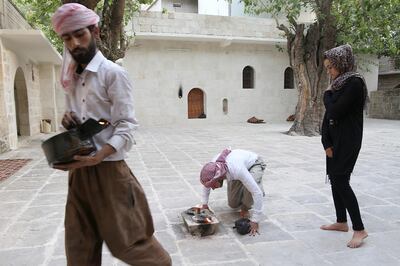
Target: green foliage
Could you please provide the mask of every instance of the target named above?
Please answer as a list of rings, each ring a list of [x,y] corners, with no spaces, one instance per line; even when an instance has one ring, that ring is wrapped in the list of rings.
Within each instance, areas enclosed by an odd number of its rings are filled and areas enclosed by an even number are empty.
[[[338,35],[337,44],[350,43],[356,52],[367,53],[380,55],[395,56],[400,55],[400,0],[387,0],[383,1],[371,0],[332,0],[332,13],[336,19],[337,31]],[[309,10],[315,12],[318,21],[329,15],[321,13],[320,6],[327,2],[325,0],[242,0],[246,7],[246,11],[255,14],[268,13],[273,15],[278,18],[284,17],[292,24],[296,23],[302,10]]]
[[[338,43],[350,43],[359,51],[363,53],[368,53],[391,56],[400,56],[400,0],[387,0],[383,1],[369,0],[338,0],[334,2],[334,7],[333,11],[337,19],[337,23],[339,32],[338,39]]]
[[[42,30],[46,36],[55,47],[61,53],[63,49],[63,44],[61,40],[52,29],[51,18],[55,10],[60,6],[62,1],[58,0],[12,0],[16,5],[25,16],[29,23],[33,25],[38,29]],[[126,0],[125,4],[124,25],[128,25],[127,24],[130,20],[135,12],[139,10],[141,4],[149,4],[153,2],[152,0]],[[106,3],[109,7],[113,1],[119,1],[117,0],[99,0],[97,6],[95,10],[98,14],[103,14],[103,9]]]
[[[36,0],[13,0],[14,3],[23,14],[26,18],[28,22],[36,28],[42,30],[46,36],[55,47],[61,53],[63,49],[63,44],[61,40],[53,30],[51,23],[51,17],[54,12],[60,5],[60,1]]]

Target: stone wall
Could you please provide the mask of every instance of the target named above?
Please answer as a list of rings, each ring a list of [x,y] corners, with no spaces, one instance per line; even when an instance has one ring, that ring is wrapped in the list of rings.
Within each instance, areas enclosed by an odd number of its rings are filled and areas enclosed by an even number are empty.
[[[392,89],[396,87],[400,86],[400,72],[399,70],[397,74],[381,74],[379,77],[378,82],[378,86],[379,90]]]
[[[264,119],[269,122],[274,121],[283,121],[294,112],[298,94],[296,89],[284,89],[284,72],[290,63],[286,54],[278,51],[274,45],[234,44],[227,47],[222,47],[217,43],[199,42],[159,41],[135,41],[136,46],[129,49],[124,60],[124,65],[127,69],[134,84],[135,109],[140,124],[147,125],[156,125],[198,123],[242,122],[253,116]],[[204,93],[206,119],[188,119],[188,94],[192,88],[200,88]],[[242,70],[248,65],[253,67],[255,72],[255,89],[242,89]],[[223,108],[223,98],[228,100],[228,112],[224,115]],[[179,99],[178,94],[180,84],[182,87],[183,97]]]
[[[391,119],[400,120],[400,88],[389,89],[379,90],[371,93],[370,97],[371,103],[370,101],[369,117],[374,118],[387,119]]]
[[[378,91],[374,92],[370,94],[370,99],[371,101],[369,111],[369,117],[374,118],[389,119],[393,119],[400,120],[400,69],[396,65],[394,58],[384,57],[380,59],[379,66]]]
[[[5,100],[4,79],[5,75],[4,70],[4,66],[3,62],[4,54],[3,50],[4,50],[2,43],[0,41],[0,121],[7,121],[7,115],[6,111]],[[0,123],[0,152],[2,152],[9,149],[8,136],[8,124],[6,123]]]
[[[271,38],[282,39],[281,32],[276,27],[275,21],[271,19],[240,17],[217,16],[209,15],[203,15],[187,13],[171,13],[163,14],[160,12],[150,12],[142,11],[139,15],[134,17],[132,21],[133,25],[133,31],[137,33],[144,32],[171,34],[182,34],[201,35],[224,36],[241,37],[256,38]]]
[[[58,126],[58,113],[56,108],[53,107],[57,106],[56,101],[56,91],[55,84],[57,83],[56,79],[54,66],[47,64],[41,64],[40,67],[40,84],[42,84],[40,90],[41,103],[42,111],[42,115],[43,119],[51,119],[51,126],[53,131],[56,131]]]

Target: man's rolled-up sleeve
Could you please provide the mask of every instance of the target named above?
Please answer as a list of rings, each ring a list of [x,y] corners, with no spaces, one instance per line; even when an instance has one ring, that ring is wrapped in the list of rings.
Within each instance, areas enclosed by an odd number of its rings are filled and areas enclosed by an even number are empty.
[[[108,85],[108,93],[112,102],[111,113],[111,119],[110,123],[114,126],[114,131],[112,137],[106,142],[117,150],[123,149],[128,152],[134,143],[134,130],[139,126],[135,117],[133,94],[133,88],[125,70],[121,69],[119,71],[115,71],[109,75]]]

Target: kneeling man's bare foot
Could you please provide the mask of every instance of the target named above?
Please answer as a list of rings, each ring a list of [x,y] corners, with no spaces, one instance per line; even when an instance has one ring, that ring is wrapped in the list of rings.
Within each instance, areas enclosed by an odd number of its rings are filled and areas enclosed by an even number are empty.
[[[363,241],[368,235],[366,231],[364,230],[360,231],[354,231],[352,239],[347,243],[347,246],[350,248],[357,248],[361,246],[363,242]]]
[[[348,223],[332,223],[334,224],[326,225],[322,225],[320,228],[320,229],[325,230],[339,231],[344,232],[348,232],[349,228],[347,224]]]
[[[250,214],[248,210],[241,210],[240,213],[240,217],[243,218],[249,218],[250,216]]]

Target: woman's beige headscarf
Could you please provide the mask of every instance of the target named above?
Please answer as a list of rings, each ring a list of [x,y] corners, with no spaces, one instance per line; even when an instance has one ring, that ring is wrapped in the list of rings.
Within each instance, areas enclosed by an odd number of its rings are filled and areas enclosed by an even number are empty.
[[[364,106],[368,99],[368,92],[365,80],[363,76],[357,72],[355,72],[355,61],[351,45],[346,44],[330,49],[324,53],[324,58],[329,60],[332,66],[336,68],[340,73],[331,83],[328,89],[334,90],[339,90],[345,85],[349,78],[354,77],[358,77],[363,81],[364,85]]]

